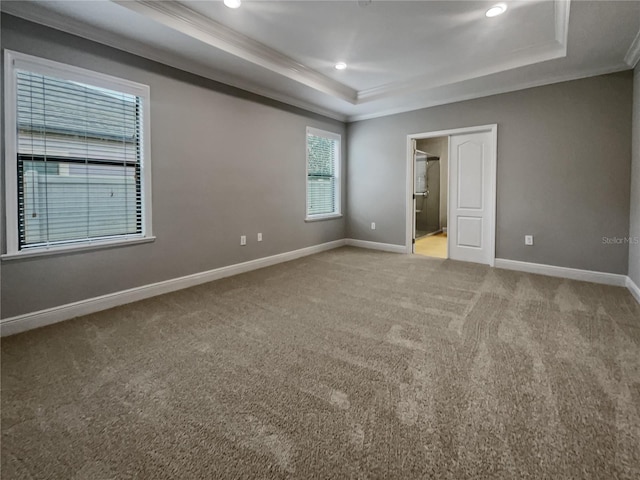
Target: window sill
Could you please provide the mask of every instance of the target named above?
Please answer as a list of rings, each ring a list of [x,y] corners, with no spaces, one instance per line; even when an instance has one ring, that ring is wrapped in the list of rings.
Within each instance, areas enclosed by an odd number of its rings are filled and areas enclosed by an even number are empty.
[[[150,236],[151,237],[125,239],[98,241],[88,244],[84,244],[48,247],[30,249],[18,252],[4,254],[0,255],[0,259],[3,261],[17,260],[25,258],[44,256],[95,250],[119,247],[138,244],[155,242],[156,237]]]
[[[342,216],[344,215],[337,213],[339,214],[314,215],[316,216],[307,217],[305,218],[305,222],[312,222],[328,220],[340,218],[344,217]]]

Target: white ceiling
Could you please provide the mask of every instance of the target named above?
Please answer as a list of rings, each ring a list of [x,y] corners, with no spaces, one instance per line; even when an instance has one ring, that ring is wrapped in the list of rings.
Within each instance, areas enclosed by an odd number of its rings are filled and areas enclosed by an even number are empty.
[[[266,96],[344,120],[356,120],[571,79],[632,68],[640,57],[640,1],[593,1],[535,0],[507,1],[508,12],[496,18],[485,18],[485,11],[496,2],[484,0],[468,1],[244,1],[240,9],[230,10],[219,1],[197,1],[165,2],[138,0],[38,0],[0,3],[1,10]],[[338,61],[346,61],[350,67],[341,72],[332,67]]]

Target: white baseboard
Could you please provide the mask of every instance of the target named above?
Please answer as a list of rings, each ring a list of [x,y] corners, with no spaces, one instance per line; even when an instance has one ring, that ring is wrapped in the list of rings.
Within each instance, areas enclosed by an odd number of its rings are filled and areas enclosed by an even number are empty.
[[[396,253],[406,253],[406,246],[351,239],[342,239],[228,266],[105,295],[47,309],[0,320],[0,336],[7,336],[70,319],[186,288],[246,272],[270,266],[346,245]],[[502,259],[495,259],[495,268],[500,268],[617,286],[626,286],[640,304],[640,289],[629,277],[622,275]]]
[[[104,310],[129,303],[194,286],[223,278],[293,260],[302,257],[343,246],[347,243],[344,239],[338,240],[296,250],[194,274],[109,294],[43,310],[4,319],[0,321],[0,336],[6,336]]]
[[[640,302],[640,288],[630,277],[626,277],[626,286],[637,301],[639,304]]]
[[[346,245],[363,248],[378,250],[395,253],[406,253],[406,247],[403,245],[391,244],[368,241],[353,239],[346,239]]]
[[[496,258],[495,261],[495,267],[504,269],[520,271],[537,274],[583,281],[616,286],[627,286],[627,281],[628,277],[624,275],[578,269],[526,262]]]
[[[448,227],[443,227],[442,229],[445,234],[447,233]]]

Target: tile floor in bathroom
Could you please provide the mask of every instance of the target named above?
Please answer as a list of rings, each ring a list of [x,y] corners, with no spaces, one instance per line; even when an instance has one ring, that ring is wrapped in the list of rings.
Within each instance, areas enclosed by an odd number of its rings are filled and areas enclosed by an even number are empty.
[[[439,233],[435,235],[425,236],[416,239],[415,249],[415,253],[420,255],[441,258],[447,258],[447,233]]]

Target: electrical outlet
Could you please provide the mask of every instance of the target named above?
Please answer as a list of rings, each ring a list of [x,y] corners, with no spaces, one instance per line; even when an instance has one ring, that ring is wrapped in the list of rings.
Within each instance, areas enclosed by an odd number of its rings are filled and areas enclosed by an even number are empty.
[[[242,235],[240,239],[240,244],[241,246],[245,246],[247,242],[246,237],[245,235]]]
[[[525,235],[525,245],[532,246],[534,243],[533,235]]]
[[[262,241],[262,233],[257,233],[257,241],[260,242]]]
[[[376,229],[376,225],[375,222],[372,222],[371,225],[371,229],[374,230]]]

